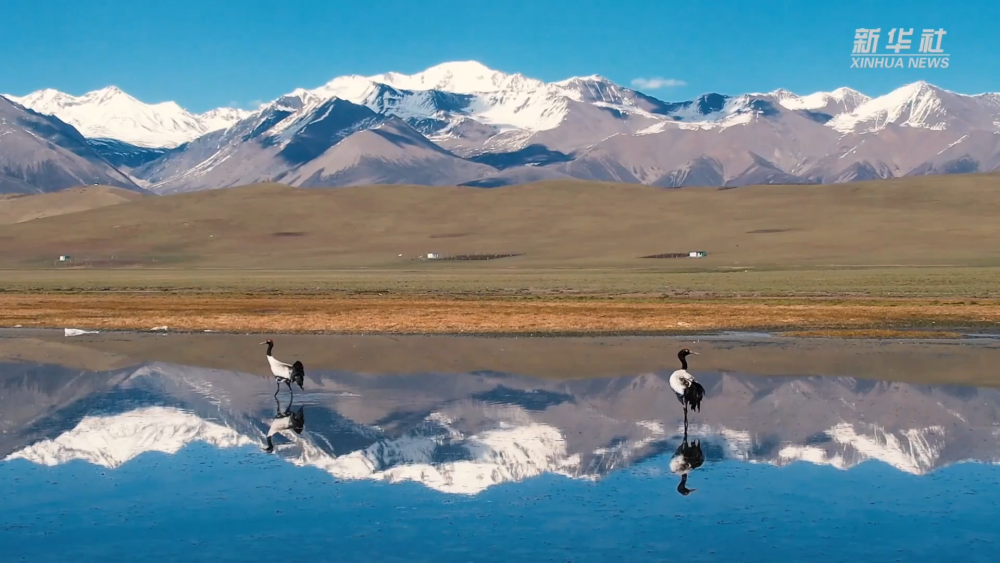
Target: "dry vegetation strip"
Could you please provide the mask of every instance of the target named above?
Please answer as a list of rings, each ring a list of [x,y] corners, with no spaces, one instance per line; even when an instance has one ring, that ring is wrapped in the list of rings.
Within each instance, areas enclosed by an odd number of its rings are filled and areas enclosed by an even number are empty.
[[[165,325],[175,330],[208,330],[234,332],[449,333],[618,333],[685,332],[696,330],[782,329],[791,330],[846,329],[885,329],[915,327],[979,326],[1000,324],[1000,303],[943,303],[932,301],[755,302],[726,300],[675,302],[611,300],[568,301],[548,300],[461,300],[360,297],[288,297],[180,295],[44,295],[0,294],[0,326],[69,327],[100,329],[146,329]]]

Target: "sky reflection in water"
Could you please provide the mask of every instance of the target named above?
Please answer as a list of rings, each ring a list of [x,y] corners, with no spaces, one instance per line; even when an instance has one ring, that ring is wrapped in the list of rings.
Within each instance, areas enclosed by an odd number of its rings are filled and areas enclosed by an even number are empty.
[[[263,451],[265,437],[276,411],[268,382],[240,373],[156,363],[101,374],[45,365],[0,364],[0,458],[0,544],[10,561],[105,561],[139,553],[163,560],[499,561],[519,557],[540,561],[771,561],[781,556],[827,561],[936,561],[958,547],[966,561],[993,561],[998,533],[990,510],[1000,501],[998,428],[1000,393],[992,389],[917,386],[839,378],[768,378],[694,371],[709,390],[702,413],[693,413],[689,438],[700,440],[706,462],[688,475],[689,496],[679,495],[676,452],[683,435],[680,406],[666,385],[667,372],[611,379],[567,382],[537,380],[495,373],[366,377],[347,373],[310,374],[293,402],[305,415],[303,433],[283,432],[270,455]],[[287,407],[287,392],[281,393],[280,413]]]

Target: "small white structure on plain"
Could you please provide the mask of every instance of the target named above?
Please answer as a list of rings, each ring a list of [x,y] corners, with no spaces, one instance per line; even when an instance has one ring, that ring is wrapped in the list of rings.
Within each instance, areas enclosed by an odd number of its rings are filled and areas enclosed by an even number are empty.
[[[66,337],[83,335],[86,334],[97,334],[99,331],[90,331],[86,330],[69,328],[64,328],[64,334]]]
[[[689,257],[696,258],[704,257],[707,256],[707,252],[703,251],[690,251],[689,253]]]
[[[71,256],[69,255],[60,255],[59,257],[59,261],[62,262],[66,262],[71,260]]]
[[[428,253],[426,256],[427,259],[438,259],[442,256],[438,253]]]

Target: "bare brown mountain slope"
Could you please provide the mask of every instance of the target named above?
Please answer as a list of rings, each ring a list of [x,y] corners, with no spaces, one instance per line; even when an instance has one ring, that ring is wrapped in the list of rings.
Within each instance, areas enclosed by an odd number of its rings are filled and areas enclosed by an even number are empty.
[[[105,160],[87,144],[86,140],[76,129],[55,117],[39,114],[0,95],[0,193],[34,193],[51,192],[78,185],[105,184],[141,191],[135,183]]]
[[[141,193],[110,186],[81,186],[52,193],[25,195],[0,195],[0,225],[24,222],[45,217],[56,216],[98,208],[141,199],[145,196]]]
[[[909,178],[836,185],[776,185],[729,189],[707,188],[660,189],[641,185],[567,181],[552,181],[491,189],[413,186],[368,186],[333,189],[309,189],[267,184],[151,198],[98,209],[0,227],[1,267],[47,266],[60,253],[96,257],[115,255],[146,265],[234,268],[313,269],[367,266],[446,267],[584,267],[713,268],[934,264],[1000,264],[1000,227],[994,211],[1000,203],[1000,174],[972,174]],[[419,263],[411,259],[425,253],[524,253],[518,257],[483,263]],[[697,260],[641,259],[645,255],[705,249],[709,257]]]

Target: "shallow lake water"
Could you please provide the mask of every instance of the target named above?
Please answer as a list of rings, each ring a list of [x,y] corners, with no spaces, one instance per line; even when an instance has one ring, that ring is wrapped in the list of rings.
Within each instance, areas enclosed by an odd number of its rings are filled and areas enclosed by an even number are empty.
[[[674,366],[622,376],[561,380],[488,370],[453,373],[429,371],[375,375],[346,370],[308,368],[304,389],[280,387],[256,373],[145,359],[103,369],[81,369],[61,355],[59,361],[0,359],[0,548],[4,561],[270,561],[281,559],[308,561],[773,561],[785,558],[814,561],[941,561],[943,553],[959,553],[963,561],[995,561],[1000,530],[993,520],[1000,496],[1000,390],[958,385],[923,385],[846,376],[772,377],[768,373],[690,368],[708,390],[702,411],[691,413],[685,427],[682,408],[666,382]],[[271,426],[286,428],[274,434],[270,453],[265,443]],[[250,351],[264,363],[261,348]]]

